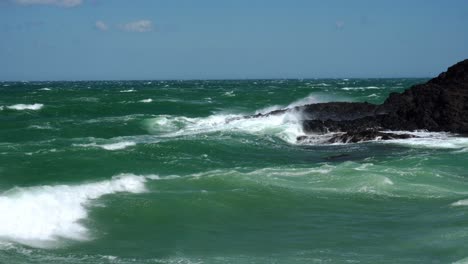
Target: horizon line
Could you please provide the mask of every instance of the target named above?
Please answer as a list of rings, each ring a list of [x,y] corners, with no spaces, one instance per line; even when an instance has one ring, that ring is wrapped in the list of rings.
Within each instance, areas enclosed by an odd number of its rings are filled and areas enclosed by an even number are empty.
[[[120,81],[124,82],[135,81],[195,81],[244,81],[267,80],[330,80],[336,80],[369,79],[430,79],[438,76],[432,77],[425,76],[423,77],[411,77],[405,76],[407,77],[331,77],[309,78],[186,78],[188,79],[183,78],[177,79],[173,78],[161,79],[72,79],[40,80],[0,80],[1,83],[28,82],[74,82],[105,81]]]

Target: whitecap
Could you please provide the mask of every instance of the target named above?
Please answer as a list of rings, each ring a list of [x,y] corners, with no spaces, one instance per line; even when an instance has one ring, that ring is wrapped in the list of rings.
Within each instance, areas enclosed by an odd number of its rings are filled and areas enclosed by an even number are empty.
[[[146,126],[150,133],[161,133],[160,137],[173,137],[193,135],[204,134],[223,131],[230,132],[243,132],[262,135],[267,134],[274,135],[290,143],[296,143],[296,137],[304,134],[301,123],[301,113],[292,110],[279,115],[273,115],[254,118],[245,118],[241,115],[227,114],[222,114],[214,115],[203,118],[192,118],[180,116],[162,116],[147,121]]]
[[[83,144],[73,144],[74,146],[85,147],[96,147],[111,151],[124,149],[131,146],[135,146],[136,144],[136,142],[130,141],[125,141],[121,142],[107,144],[104,144],[100,145],[95,143]]]
[[[126,90],[122,90],[119,92],[123,93],[127,93],[136,92],[136,90],[134,89],[128,89]]]
[[[317,86],[322,86],[327,87],[332,85],[325,83],[319,83],[317,84],[313,84]]]
[[[462,199],[464,200],[460,200],[455,202],[450,205],[452,206],[468,206],[468,199]]]
[[[27,128],[33,129],[44,130],[48,130],[55,129],[51,126],[50,125],[50,124],[47,124],[43,125],[31,125]]]
[[[459,137],[453,134],[445,132],[438,132],[416,131],[384,131],[387,132],[399,134],[410,134],[416,136],[415,138],[403,139],[399,139],[383,141],[381,142],[386,143],[393,143],[415,147],[437,148],[444,149],[460,149],[460,151],[468,147],[468,138],[464,137]]]
[[[109,144],[99,145],[97,146],[106,150],[117,150],[124,149],[131,146],[135,146],[136,144],[135,142],[128,141],[122,142],[121,142]]]
[[[36,103],[34,104],[17,104],[9,106],[7,106],[8,109],[17,110],[19,111],[24,110],[40,110],[45,105],[37,103]]]
[[[225,91],[224,96],[232,97],[236,96],[234,93],[234,91],[228,91],[230,92],[226,92]]]
[[[461,259],[454,262],[451,264],[468,264],[468,257]]]
[[[51,91],[51,89],[47,87],[39,89],[41,91]]]
[[[140,193],[146,190],[145,185],[146,177],[139,176],[132,174],[120,174],[108,180],[92,183],[73,185],[40,186],[23,188],[15,188],[0,194],[0,213],[1,217],[0,234],[0,239],[38,247],[46,247],[56,245],[59,238],[63,238],[75,240],[85,240],[90,239],[90,233],[81,221],[88,217],[87,207],[92,200],[97,199],[105,195],[121,192]]]
[[[139,102],[146,103],[150,103],[154,100],[150,98],[147,99],[144,99],[139,101]]]
[[[294,101],[286,106],[276,105],[270,106],[260,109],[255,112],[255,114],[264,114],[277,110],[291,108],[302,106],[310,104],[323,103],[329,101],[324,98],[322,97],[324,96],[320,96],[313,94],[311,94],[303,98],[297,99],[299,100]]]
[[[382,88],[374,86],[369,86],[365,87],[344,87],[340,89],[348,91],[353,90],[362,90],[360,91],[371,89],[382,89]]]

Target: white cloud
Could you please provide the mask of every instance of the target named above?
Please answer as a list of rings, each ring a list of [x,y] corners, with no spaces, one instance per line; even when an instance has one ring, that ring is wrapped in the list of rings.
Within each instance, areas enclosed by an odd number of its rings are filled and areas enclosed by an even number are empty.
[[[132,32],[148,32],[153,30],[153,26],[152,21],[148,20],[138,20],[140,21],[136,21],[125,24],[120,26],[121,29],[125,31]]]
[[[64,7],[74,7],[82,4],[83,0],[13,0],[15,3],[23,5],[52,5]]]
[[[109,26],[105,23],[102,21],[96,21],[95,26],[98,30],[103,31],[107,31],[109,28]]]

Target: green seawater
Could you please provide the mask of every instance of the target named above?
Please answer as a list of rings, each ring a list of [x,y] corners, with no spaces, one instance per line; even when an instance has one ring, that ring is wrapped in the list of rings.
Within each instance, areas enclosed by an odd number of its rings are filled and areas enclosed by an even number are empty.
[[[392,92],[399,92],[426,79],[320,79],[314,80],[138,81],[50,82],[0,82],[0,263],[352,263],[468,263],[468,139],[447,133],[415,132],[420,138],[384,142],[380,141],[352,144],[323,144],[319,135],[316,142],[298,144],[295,139],[302,134],[300,112],[256,119],[243,119],[242,116],[307,103],[334,101],[366,101],[380,104]]]

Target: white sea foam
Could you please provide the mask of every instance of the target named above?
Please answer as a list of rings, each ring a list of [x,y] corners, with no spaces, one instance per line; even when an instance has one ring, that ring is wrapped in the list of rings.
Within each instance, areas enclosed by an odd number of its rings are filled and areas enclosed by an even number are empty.
[[[321,103],[330,101],[316,95],[311,94],[306,97],[297,100],[291,103],[286,106],[276,105],[270,106],[260,109],[255,112],[255,114],[265,114],[275,110],[285,109],[288,108],[292,108],[309,104]]]
[[[454,262],[451,264],[468,264],[468,257],[461,259]]]
[[[8,109],[17,110],[40,110],[45,105],[37,103],[36,103],[34,104],[17,104],[9,106],[7,106]]]
[[[98,144],[94,143],[84,144],[73,144],[74,146],[85,147],[96,147],[111,151],[124,149],[131,146],[135,146],[136,144],[136,142],[130,141],[124,141],[120,142],[107,144]]]
[[[47,87],[39,89],[41,91],[51,91],[51,89]]]
[[[462,199],[464,200],[460,200],[455,202],[450,205],[454,206],[468,206],[468,199]]]
[[[299,111],[292,108],[308,104],[327,102],[322,96],[310,95],[306,97],[293,102],[286,106],[274,105],[257,110],[254,114],[265,114],[272,111],[283,109],[291,109],[283,113],[266,116],[260,116],[253,118],[246,117],[238,114],[218,114],[200,118],[192,118],[181,116],[174,116],[162,115],[145,121],[145,125],[149,132],[164,137],[173,137],[212,133],[215,132],[243,132],[251,134],[276,136],[292,144],[325,144],[333,134],[307,134],[307,138],[298,142],[297,137],[306,135],[302,128],[303,114]],[[403,131],[385,131],[390,133],[413,134],[416,138],[388,140],[378,141],[384,143],[408,145],[414,147],[423,147],[436,148],[457,149],[461,152],[467,151],[468,147],[468,138],[458,137],[450,133],[415,131],[417,132]],[[370,86],[365,89],[382,89],[374,86]]]
[[[128,89],[126,90],[122,90],[119,92],[123,93],[127,93],[136,92],[136,90],[134,89]]]
[[[313,95],[311,94],[304,98],[302,98],[291,103],[287,106],[287,108],[291,108],[304,105],[310,104],[321,103],[329,101],[330,100],[325,100],[324,98]]]
[[[344,87],[340,89],[348,91],[353,90],[359,90],[364,91],[362,90],[377,89],[383,89],[380,87],[372,86],[369,86],[365,87]]]
[[[47,123],[48,124],[40,125],[31,125],[27,128],[33,129],[44,130],[49,130],[54,129],[51,125]]]
[[[230,97],[236,96],[234,93],[234,91],[228,91],[230,92],[226,92],[222,95]]]
[[[297,136],[304,134],[300,122],[301,114],[294,111],[289,111],[279,115],[275,115],[253,118],[245,118],[241,115],[224,114],[214,115],[203,118],[193,118],[177,116],[162,116],[150,120],[147,123],[148,130],[153,133],[162,133],[161,137],[172,137],[192,135],[203,134],[223,131],[240,132],[244,132],[252,134],[268,134],[275,135],[284,140],[291,143],[295,143]]]
[[[399,134],[411,134],[418,137],[414,138],[383,141],[381,142],[388,143],[395,143],[414,147],[439,148],[442,149],[461,149],[460,151],[468,147],[468,138],[464,137],[458,137],[450,133],[440,132],[432,132],[418,131],[414,132],[406,131],[387,131],[389,132]]]
[[[122,142],[115,143],[109,144],[99,145],[97,146],[107,150],[117,150],[124,149],[131,146],[135,146],[137,144],[134,142],[129,141],[126,141]]]
[[[164,137],[171,137],[193,135],[227,131],[234,132],[242,132],[260,135],[274,135],[292,144],[297,143],[297,137],[305,135],[301,125],[303,118],[302,112],[293,109],[280,114],[250,118],[244,118],[244,115],[234,114],[217,114],[202,118],[192,118],[181,116],[173,116],[163,115],[147,120],[145,123],[146,128],[152,133],[158,134]],[[293,102],[286,106],[273,105],[256,111],[255,114],[265,114],[272,111],[327,101],[315,95],[310,95]],[[320,141],[323,141],[323,137],[321,137]]]
[[[331,86],[330,84],[324,83],[320,83],[316,84],[313,85],[320,86],[326,87]]]
[[[42,186],[23,188],[15,188],[0,194],[0,214],[1,218],[0,231],[0,240],[12,241],[37,247],[55,246],[59,238],[78,240],[86,240],[90,238],[89,230],[80,222],[88,217],[87,207],[91,201],[106,195],[121,192],[140,193],[145,191],[146,177],[129,174],[120,174],[108,180],[92,183],[73,185]]]
[[[146,103],[150,103],[154,100],[150,98],[147,99],[144,99],[139,101],[139,102]]]

